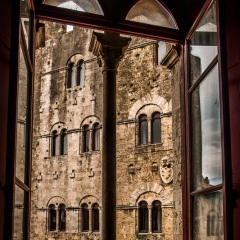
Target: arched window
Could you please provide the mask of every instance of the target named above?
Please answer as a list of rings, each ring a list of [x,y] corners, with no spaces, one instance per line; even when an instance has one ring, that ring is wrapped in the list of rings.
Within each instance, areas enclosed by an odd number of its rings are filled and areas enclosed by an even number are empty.
[[[93,140],[92,146],[92,150],[95,151],[100,150],[100,126],[97,122],[95,125],[94,123],[93,129],[92,142]]]
[[[80,60],[77,64],[77,86],[81,86],[84,85],[84,64],[83,60]]]
[[[139,204],[139,232],[145,233],[143,232],[148,232],[149,228],[149,221],[148,206],[146,201],[141,201]]]
[[[139,143],[142,144],[147,144],[148,142],[148,123],[147,116],[145,115],[141,115],[139,118]]]
[[[99,205],[100,204],[96,203],[92,205],[92,225],[93,223],[92,229],[93,231],[98,232],[99,230]]]
[[[75,86],[75,70],[74,63],[70,63],[68,66],[68,73],[67,84],[67,88],[70,88]]]
[[[152,115],[152,127],[151,129],[152,143],[157,143],[161,142],[161,121],[160,114],[161,113],[157,112]]]
[[[208,237],[213,236],[219,236],[223,234],[222,231],[222,223],[221,219],[219,219],[218,215],[215,210],[212,210],[208,213],[207,218],[207,235]]]
[[[67,130],[65,129],[64,128],[61,132],[61,155],[66,155],[67,153]]]
[[[82,203],[82,231],[89,231],[89,211],[88,206],[85,202],[83,205]]]
[[[90,149],[90,130],[88,125],[85,125],[83,128],[83,152],[88,152]]]
[[[50,204],[49,206],[48,215],[48,223],[49,221],[48,227],[49,231],[55,231],[56,229],[56,211],[55,206],[54,204]]]
[[[59,227],[59,231],[66,231],[66,206],[64,204],[60,204],[58,210],[59,210],[58,223]]]
[[[59,148],[58,143],[58,135],[56,130],[55,129],[52,133],[52,156],[57,156],[58,154],[58,150],[59,150],[58,146]]]
[[[157,200],[153,202],[152,207],[152,232],[162,232],[162,209],[161,202]]]

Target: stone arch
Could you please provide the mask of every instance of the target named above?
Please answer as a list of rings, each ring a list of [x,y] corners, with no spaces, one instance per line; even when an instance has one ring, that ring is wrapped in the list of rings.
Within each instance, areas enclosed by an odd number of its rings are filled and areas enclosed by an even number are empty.
[[[81,130],[84,125],[88,125],[90,128],[91,129],[92,129],[94,124],[97,123],[99,123],[101,126],[101,122],[100,120],[97,116],[93,115],[88,115],[90,116],[86,116],[81,122],[80,124],[80,128]]]
[[[74,54],[70,57],[69,58],[66,63],[66,67],[67,66],[71,63],[74,63],[75,66],[79,61],[79,60],[83,60],[84,62],[84,56],[81,54],[79,53],[75,54],[77,53]]]
[[[140,187],[142,188],[136,188],[132,193],[130,197],[130,203],[129,201],[130,206],[135,206],[135,205],[140,197],[141,196],[146,193],[147,193],[151,192],[156,194],[160,194],[163,189],[163,188],[160,184],[156,183],[145,183],[145,184]]]
[[[163,97],[156,95],[152,90],[152,92],[147,94],[142,98],[136,101],[132,106],[129,112],[129,114],[128,118],[130,119],[134,119],[137,113],[143,106],[151,104],[154,105],[158,105],[162,111],[162,113],[167,113],[171,111],[172,110],[171,105],[171,101],[167,102]]]
[[[57,122],[51,126],[49,133],[51,136],[52,131],[56,130],[59,135],[60,133],[63,128],[66,129],[67,129],[67,127],[65,123],[63,122],[59,122],[61,121]]]
[[[48,201],[46,205],[47,207],[51,204],[57,205],[56,204],[58,205],[62,203],[64,203],[66,206],[65,201],[65,199],[63,197],[59,196],[54,196],[52,197],[48,200]]]
[[[83,197],[82,197],[79,202],[79,206],[80,206],[84,203],[85,203],[90,207],[93,205],[91,204],[98,203],[100,206],[99,199],[99,198],[93,195],[87,195]]]

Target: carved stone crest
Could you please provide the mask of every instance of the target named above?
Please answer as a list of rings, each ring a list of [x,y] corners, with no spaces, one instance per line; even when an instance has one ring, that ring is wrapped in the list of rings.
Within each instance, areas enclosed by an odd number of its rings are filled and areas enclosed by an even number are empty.
[[[163,157],[161,161],[160,168],[160,175],[162,179],[163,182],[166,183],[170,183],[172,181],[173,177],[173,169],[172,162],[171,158],[167,157]]]

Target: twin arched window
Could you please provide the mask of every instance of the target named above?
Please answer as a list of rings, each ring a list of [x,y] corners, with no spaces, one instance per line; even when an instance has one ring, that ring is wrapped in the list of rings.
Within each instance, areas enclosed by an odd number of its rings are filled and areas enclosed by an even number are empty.
[[[65,129],[63,129],[60,134],[60,147],[59,144],[59,136],[57,131],[55,129],[52,133],[52,156],[58,156],[60,151],[60,155],[66,155],[67,153],[67,130]]]
[[[90,150],[95,151],[101,150],[100,149],[100,127],[99,123],[95,123],[93,126],[92,130],[91,132],[88,125],[84,125],[83,128],[83,142],[82,151],[85,152],[89,152]],[[92,132],[92,135],[91,133]]]
[[[141,233],[145,233],[152,232],[157,233],[162,232],[162,206],[160,201],[157,200],[153,202],[151,207],[148,207],[148,205],[146,201],[141,201],[139,204],[139,232]],[[152,211],[151,214],[150,216],[150,211]],[[151,216],[151,219],[148,217]],[[151,227],[151,229],[148,228]]]
[[[82,86],[84,83],[84,64],[83,60],[79,60],[77,64],[75,66],[73,62],[72,62],[68,64],[68,68],[67,83],[67,88],[71,88],[77,86]]]
[[[149,122],[147,116],[148,115],[143,114],[139,116],[139,144],[148,144],[148,140],[150,136],[151,138],[151,143],[160,143],[161,141],[161,116],[159,112],[156,112],[152,114],[151,121],[151,130],[150,128],[151,133],[149,137],[149,128],[148,126]]]
[[[86,232],[90,231],[90,227],[91,227],[91,231],[98,232],[99,230],[99,204],[97,203],[92,204],[92,206],[90,210],[88,207],[89,206],[85,203],[81,205],[82,211],[81,219],[82,221],[82,232]],[[91,215],[91,220],[90,218]],[[90,211],[91,209],[91,212]]]
[[[58,230],[59,231],[66,231],[66,207],[64,204],[60,204],[57,210],[54,204],[50,204],[48,208],[48,230],[50,231],[54,231]]]

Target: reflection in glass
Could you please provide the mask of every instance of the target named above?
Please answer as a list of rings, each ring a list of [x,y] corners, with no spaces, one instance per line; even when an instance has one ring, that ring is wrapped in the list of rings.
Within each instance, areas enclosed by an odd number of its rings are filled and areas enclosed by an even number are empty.
[[[219,87],[218,66],[217,64],[193,92],[191,97],[191,101],[192,109],[191,107],[192,129],[192,140],[193,144],[192,147],[193,169],[193,190],[206,188],[223,183],[222,182],[222,168],[221,145],[221,137],[220,114]]]
[[[20,49],[20,59],[19,74],[18,95],[18,105],[17,126],[17,144],[16,165],[16,177],[17,177],[23,182],[24,182],[25,170],[25,166],[26,150],[25,145],[26,147],[26,130],[27,108],[27,102],[28,80],[28,72],[26,64],[24,58],[23,53],[21,47]]]
[[[152,117],[152,143],[157,143],[161,142],[161,122],[160,113],[156,112],[158,113],[154,113]]]
[[[145,115],[141,115],[139,118],[139,133],[140,131],[139,135],[140,139],[139,140],[140,144],[147,144],[148,142],[148,123],[147,116]]]
[[[28,5],[28,1],[26,0],[22,0],[21,3],[21,18],[22,26],[26,42],[27,46],[28,46],[30,34],[30,11]]]
[[[189,42],[190,46],[190,55],[191,53],[190,61],[192,74],[191,75],[191,83],[193,84],[204,71],[212,61],[216,57],[218,53],[217,48],[217,32],[216,9],[216,2],[206,13],[203,18],[198,25]]]
[[[218,191],[210,194],[206,194],[201,196],[195,196],[193,202],[194,202],[193,207],[193,239],[211,239],[220,240],[224,239],[223,232],[223,207],[222,192]]]
[[[177,29],[177,27],[173,18],[165,8],[156,0],[139,0],[133,7],[129,12],[126,18],[126,20],[154,25],[170,28]]]
[[[101,15],[103,15],[103,12],[97,0],[58,0],[46,0],[42,2],[47,5],[55,6],[67,9],[71,9],[72,10],[86,12]]]
[[[14,216],[14,239],[23,240],[24,238],[23,233],[23,229],[24,217],[23,219],[24,211],[24,190],[23,190],[17,186],[15,186],[15,199]]]

